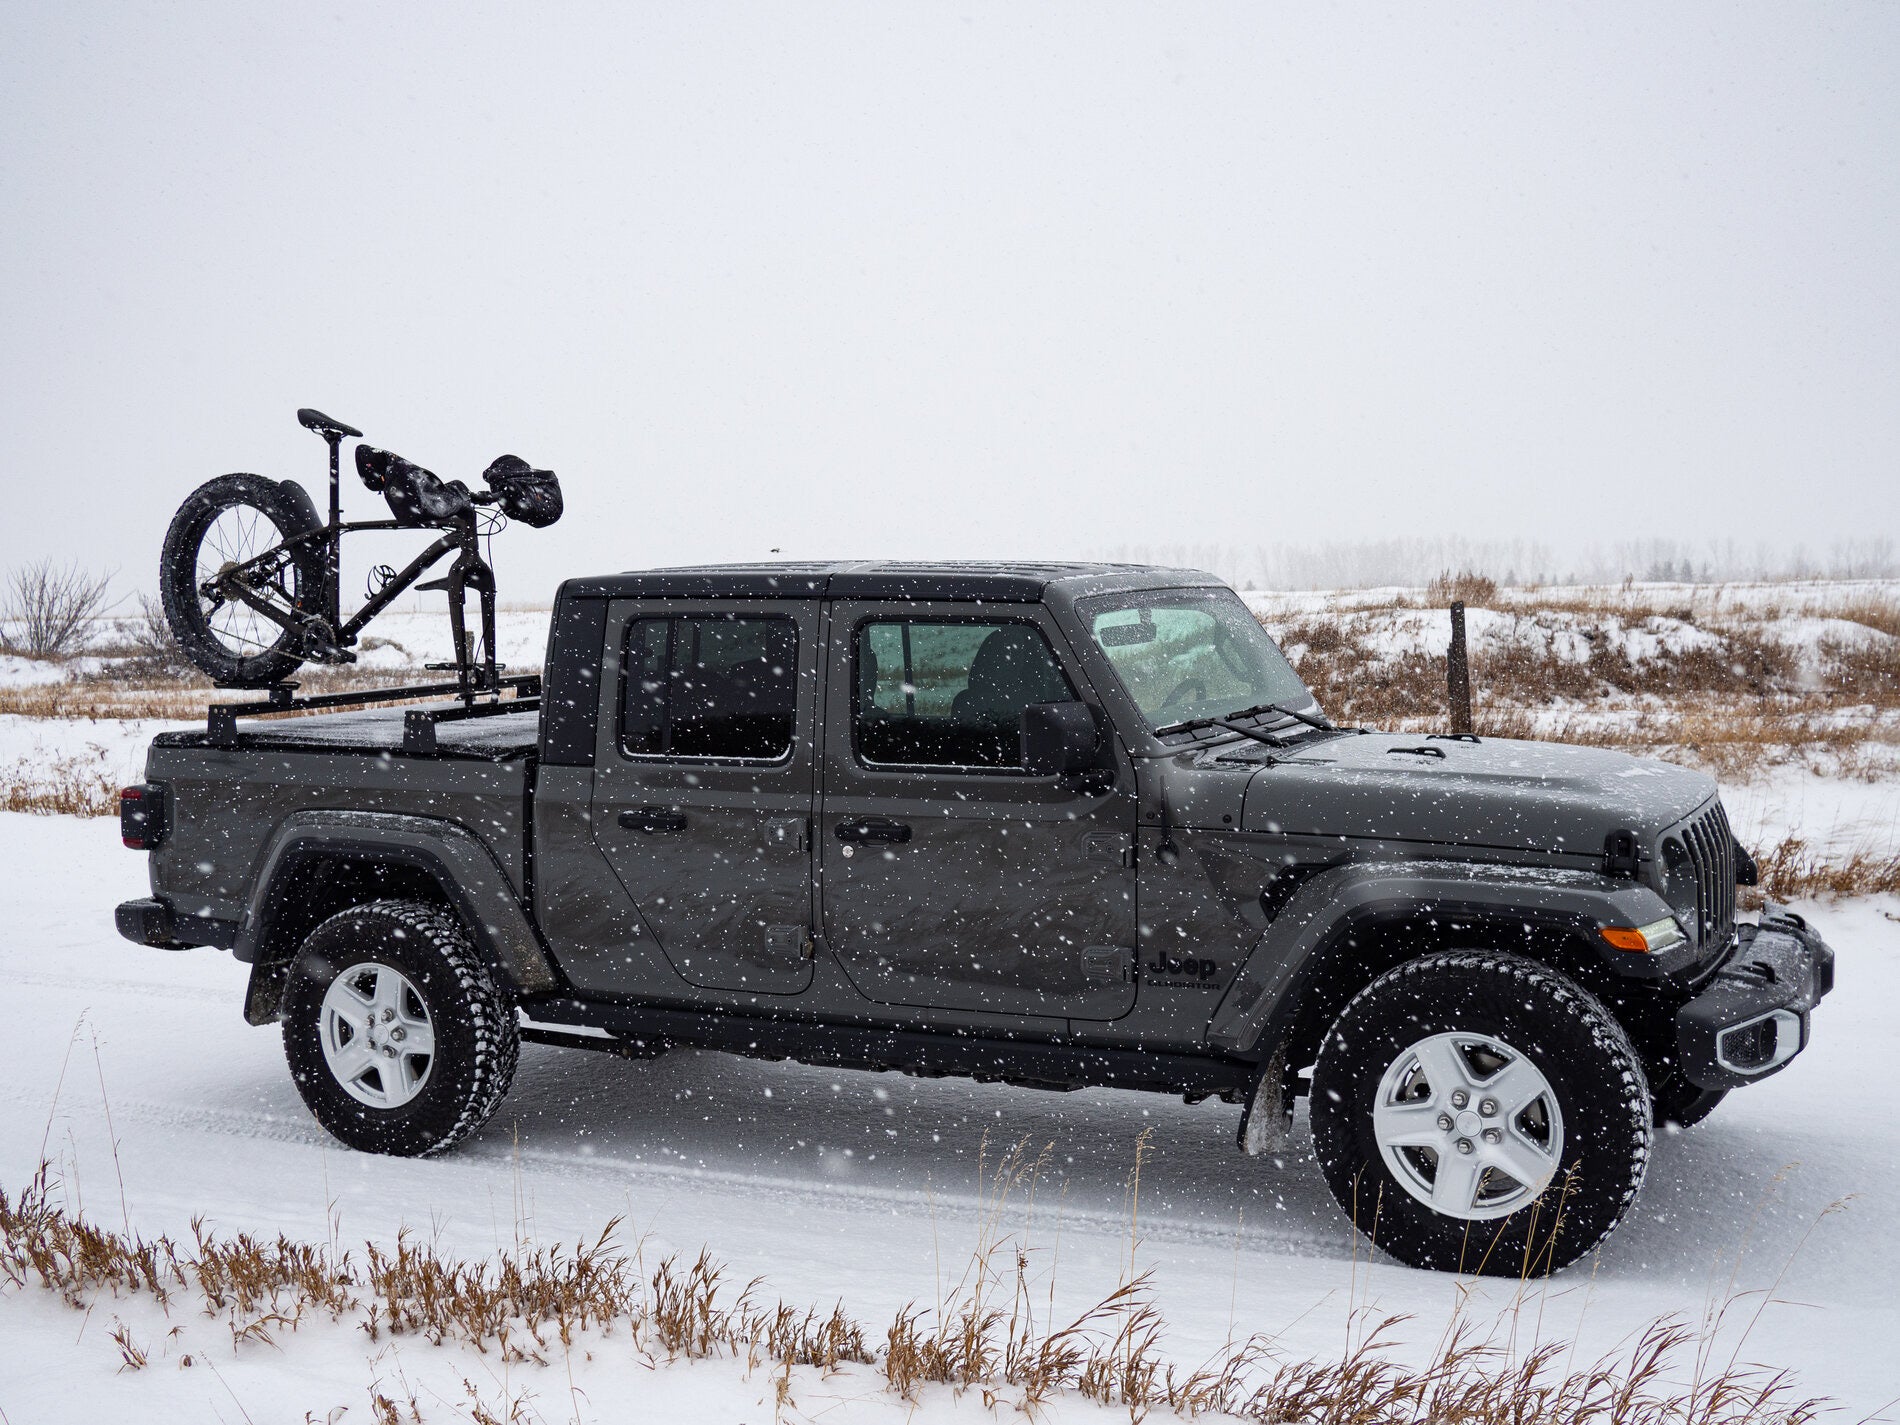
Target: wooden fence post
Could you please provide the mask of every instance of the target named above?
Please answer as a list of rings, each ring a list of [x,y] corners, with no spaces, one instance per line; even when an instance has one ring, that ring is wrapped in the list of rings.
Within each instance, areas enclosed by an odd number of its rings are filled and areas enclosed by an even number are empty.
[[[1447,661],[1447,672],[1451,730],[1455,734],[1470,734],[1472,730],[1471,698],[1465,622],[1465,606],[1463,601],[1453,601],[1450,606],[1451,638]]]

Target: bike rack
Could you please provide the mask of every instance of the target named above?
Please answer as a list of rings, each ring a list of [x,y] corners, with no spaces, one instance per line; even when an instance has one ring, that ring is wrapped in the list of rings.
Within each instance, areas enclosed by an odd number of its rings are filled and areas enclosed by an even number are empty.
[[[403,751],[412,755],[431,755],[437,750],[436,725],[539,708],[543,682],[539,673],[496,677],[492,685],[476,686],[461,682],[370,689],[297,697],[295,682],[270,686],[263,701],[240,703],[211,703],[207,709],[207,737],[212,747],[236,747],[238,717],[345,707],[453,694],[461,701],[447,705],[405,709]],[[516,696],[504,702],[500,694],[512,688]],[[494,701],[477,702],[477,696],[494,694]]]

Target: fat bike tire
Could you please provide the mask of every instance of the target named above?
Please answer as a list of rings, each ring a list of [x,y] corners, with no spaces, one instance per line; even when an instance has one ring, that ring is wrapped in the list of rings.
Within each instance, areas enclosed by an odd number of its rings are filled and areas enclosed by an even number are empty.
[[[200,594],[200,584],[226,560],[241,562],[322,526],[306,493],[292,482],[275,482],[253,474],[237,473],[221,476],[202,485],[183,502],[168,528],[161,551],[159,582],[162,607],[174,638],[189,661],[221,686],[260,688],[281,682],[304,661],[302,632],[278,625],[242,605],[227,604],[213,611]],[[284,591],[299,610],[315,603],[326,579],[321,551],[314,541],[293,548],[283,577]]]

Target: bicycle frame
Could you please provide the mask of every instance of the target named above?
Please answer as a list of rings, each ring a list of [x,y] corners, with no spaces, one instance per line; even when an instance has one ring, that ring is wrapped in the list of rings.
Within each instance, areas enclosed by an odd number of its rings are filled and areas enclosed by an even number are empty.
[[[479,555],[476,526],[472,514],[445,525],[421,526],[445,531],[439,538],[373,594],[347,623],[340,616],[341,541],[344,533],[418,528],[392,519],[344,522],[341,517],[339,437],[325,436],[330,448],[330,519],[326,525],[283,541],[245,563],[223,570],[201,592],[241,603],[285,629],[311,640],[313,620],[321,625],[320,639],[337,652],[354,644],[365,627],[451,551],[458,557],[443,578],[421,587],[444,590],[448,597],[454,647],[459,695],[466,699],[500,689],[500,671],[495,652],[495,584],[492,570]],[[288,612],[252,587],[251,576],[266,567],[271,580],[283,571],[285,551],[315,542],[322,545],[322,587],[315,592],[316,611],[309,610],[310,597],[300,590],[295,608]],[[466,628],[465,594],[473,586],[480,595],[484,660],[479,670],[471,661]]]

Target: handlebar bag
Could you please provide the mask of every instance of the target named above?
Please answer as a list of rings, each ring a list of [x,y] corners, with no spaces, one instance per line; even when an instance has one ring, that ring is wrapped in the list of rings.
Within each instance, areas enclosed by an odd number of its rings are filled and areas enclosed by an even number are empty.
[[[501,509],[511,519],[536,528],[548,527],[560,518],[565,507],[559,483],[554,471],[534,469],[519,457],[509,454],[496,459],[484,473],[484,478],[498,496]]]
[[[405,527],[437,527],[466,515],[472,509],[467,488],[459,481],[442,482],[438,476],[394,453],[359,444],[354,455],[360,476],[367,487],[383,494],[396,521]]]

